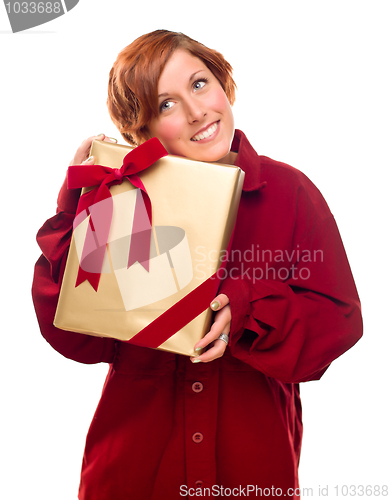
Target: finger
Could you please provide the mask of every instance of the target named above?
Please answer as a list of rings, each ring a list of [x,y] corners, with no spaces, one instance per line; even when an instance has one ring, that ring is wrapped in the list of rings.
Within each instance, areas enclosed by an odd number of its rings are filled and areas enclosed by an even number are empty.
[[[86,159],[86,160],[82,162],[82,165],[93,165],[95,160],[94,156],[90,156],[90,157]]]
[[[193,363],[206,363],[214,360],[218,358],[222,357],[226,349],[227,345],[224,341],[218,339],[214,341],[213,346],[208,350],[199,356],[190,358]]]
[[[211,327],[210,332],[203,337],[194,347],[195,351],[199,351],[204,348],[214,340],[216,340],[220,334],[225,332],[223,331],[227,323],[229,323],[229,330],[231,317],[229,302],[229,298],[224,294],[219,294],[213,300],[210,304],[210,308],[215,311],[218,311],[215,317],[215,321]],[[226,307],[228,305],[228,309],[221,317],[221,313]],[[226,321],[224,326],[223,321]],[[230,333],[227,330],[226,334]]]
[[[229,335],[230,330],[231,316],[230,307],[231,306],[227,305],[216,314],[214,323],[212,325],[209,332],[198,342],[194,345],[195,352],[198,352],[206,347],[214,341],[217,340],[221,333],[226,333],[224,334]]]
[[[97,140],[109,142],[115,143],[119,142],[115,138],[107,136],[104,134],[100,134],[98,135],[93,137],[92,140]]]
[[[214,311],[217,311],[221,309],[228,304],[229,304],[229,298],[224,294],[220,294],[216,296],[210,304],[210,308]]]
[[[112,142],[117,142],[117,139],[110,137],[104,134],[99,134],[95,136],[92,136],[92,140],[96,140]]]
[[[111,137],[105,136],[104,137],[104,141],[115,143],[119,142],[117,140],[117,139]]]

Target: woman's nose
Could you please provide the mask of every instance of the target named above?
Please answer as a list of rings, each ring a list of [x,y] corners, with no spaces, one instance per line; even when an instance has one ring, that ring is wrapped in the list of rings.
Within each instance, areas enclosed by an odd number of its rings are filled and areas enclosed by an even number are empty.
[[[186,104],[186,108],[188,120],[189,123],[193,123],[201,120],[206,114],[204,107],[200,101],[195,99],[189,99],[187,103]]]

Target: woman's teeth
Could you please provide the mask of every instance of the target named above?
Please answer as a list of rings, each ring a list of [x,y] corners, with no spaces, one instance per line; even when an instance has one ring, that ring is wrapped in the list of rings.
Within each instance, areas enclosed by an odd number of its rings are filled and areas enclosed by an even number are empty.
[[[196,135],[192,138],[190,139],[193,141],[197,141],[201,140],[210,136],[216,131],[218,125],[219,124],[215,123],[212,125],[205,131]]]

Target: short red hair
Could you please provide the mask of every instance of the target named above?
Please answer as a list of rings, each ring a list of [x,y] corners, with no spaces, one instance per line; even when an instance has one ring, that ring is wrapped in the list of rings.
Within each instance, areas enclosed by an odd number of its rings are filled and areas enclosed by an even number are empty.
[[[169,58],[176,49],[183,49],[202,60],[203,62],[219,81],[231,105],[234,103],[236,86],[232,76],[232,67],[219,52],[211,49],[181,33],[164,30],[158,30],[141,36],[120,52],[110,72],[109,79],[107,105],[111,118],[125,140],[132,145],[137,145],[149,138],[148,124],[152,118],[158,116],[158,84],[159,78]]]

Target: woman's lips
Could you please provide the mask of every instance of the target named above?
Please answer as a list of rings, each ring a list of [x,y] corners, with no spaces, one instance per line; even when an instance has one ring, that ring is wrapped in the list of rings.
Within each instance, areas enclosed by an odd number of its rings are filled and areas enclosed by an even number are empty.
[[[197,142],[198,141],[209,138],[214,135],[218,127],[219,121],[218,122],[214,122],[214,123],[207,127],[207,129],[200,132],[195,135],[191,138],[191,141]]]

